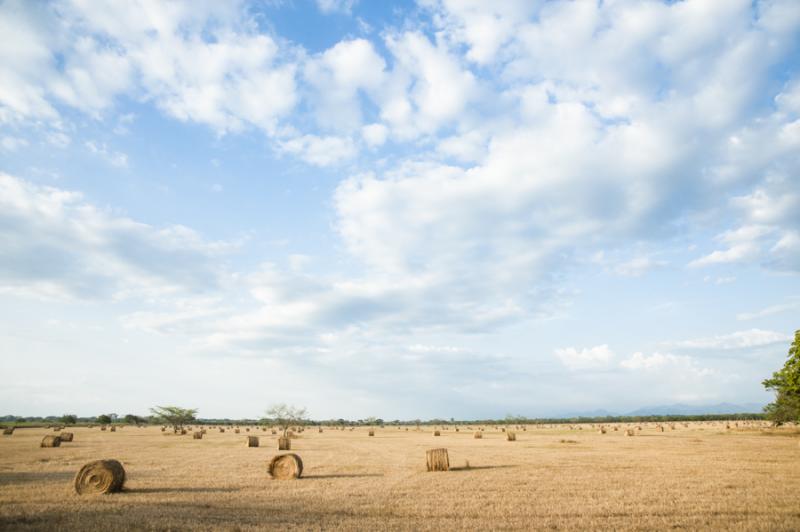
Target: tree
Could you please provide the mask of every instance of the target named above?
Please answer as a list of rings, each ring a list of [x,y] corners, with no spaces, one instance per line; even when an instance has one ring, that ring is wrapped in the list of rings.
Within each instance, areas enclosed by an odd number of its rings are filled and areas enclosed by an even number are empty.
[[[271,406],[266,412],[266,416],[283,429],[283,436],[286,437],[289,427],[293,425],[302,424],[306,415],[306,409],[281,403]]]
[[[150,409],[157,421],[172,426],[176,433],[183,430],[183,426],[195,420],[195,416],[198,410],[196,409],[186,409],[175,406],[157,406]]]
[[[106,414],[102,414],[102,415],[97,416],[97,422],[101,424],[110,424],[112,420],[110,416]]]
[[[65,424],[66,425],[72,425],[77,423],[77,417],[76,415],[68,414],[64,414],[60,419],[61,423]]]
[[[132,424],[137,425],[141,424],[144,420],[140,417],[132,414],[128,414],[124,416],[124,420],[126,424]]]
[[[800,422],[800,330],[796,330],[794,340],[789,349],[787,360],[781,369],[773,373],[772,378],[762,381],[765,388],[776,392],[776,400],[765,407],[766,416],[779,425],[788,421]]]

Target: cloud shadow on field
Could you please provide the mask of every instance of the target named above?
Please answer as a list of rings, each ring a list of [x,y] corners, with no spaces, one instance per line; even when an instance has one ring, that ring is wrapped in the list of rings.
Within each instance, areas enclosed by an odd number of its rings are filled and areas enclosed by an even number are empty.
[[[22,483],[38,482],[57,481],[67,481],[73,479],[76,473],[72,472],[51,472],[6,472],[0,473],[0,485],[4,485]]]
[[[324,479],[347,478],[355,478],[378,477],[383,477],[383,474],[374,473],[372,474],[327,474],[305,475],[301,476],[301,480],[306,479]]]

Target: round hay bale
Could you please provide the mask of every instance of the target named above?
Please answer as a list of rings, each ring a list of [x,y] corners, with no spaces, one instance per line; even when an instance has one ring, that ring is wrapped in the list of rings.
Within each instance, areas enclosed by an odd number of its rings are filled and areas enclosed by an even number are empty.
[[[604,427],[600,427],[598,430],[598,433],[601,434],[606,434],[607,431],[606,430]]]
[[[203,433],[201,432],[194,432],[193,435],[193,439],[199,440],[203,438]]]
[[[250,432],[250,428],[246,428],[246,430],[245,428],[246,432]]]
[[[8,427],[4,429],[3,430],[3,435],[7,435],[8,436],[13,435],[15,429],[13,428],[15,427]]]
[[[272,429],[274,430],[271,430],[271,433],[272,435],[276,435],[277,434],[276,430]]]
[[[219,430],[220,433],[224,433],[225,432],[225,428],[220,427]]]
[[[441,434],[439,430],[435,430],[433,434],[433,436],[440,436]]]
[[[112,459],[95,461],[85,464],[78,472],[74,480],[74,486],[75,490],[79,495],[90,494],[100,494],[113,493],[121,491],[125,480],[125,470],[120,462]]]
[[[635,435],[635,431],[632,429],[626,429],[626,436],[627,436],[631,437]]]
[[[449,458],[447,449],[443,448],[433,449],[426,451],[427,471],[449,471]]]
[[[297,454],[291,453],[277,455],[273,457],[269,464],[268,469],[269,474],[273,479],[282,480],[288,480],[300,478],[303,470],[303,463],[301,459]]]
[[[516,441],[516,433],[511,431],[507,431],[509,432],[506,432],[507,440],[508,441]]]
[[[234,429],[234,433],[238,434],[240,433],[240,429],[239,428],[235,428],[237,429]]]
[[[291,439],[288,437],[280,437],[278,440],[278,450],[290,450],[291,448]]]
[[[111,426],[109,430],[111,431],[109,432],[116,432],[116,427],[112,426]]]
[[[62,427],[57,426],[53,428],[53,431],[56,432],[60,432],[62,429]]]
[[[41,442],[40,447],[45,448],[55,447],[59,447],[61,443],[61,440],[59,436],[48,435],[43,438]]]
[[[259,447],[259,438],[256,436],[247,436],[247,446],[250,447]]]
[[[480,431],[476,431],[474,434],[474,438],[477,439],[482,439],[482,432]]]
[[[100,429],[102,431],[106,431],[107,429],[107,427],[105,426],[101,426]]]
[[[369,436],[371,437],[375,435],[374,430],[369,430],[368,435]]]
[[[72,442],[73,440],[74,434],[70,432],[62,432],[59,437],[62,442]]]
[[[161,427],[161,432],[165,432],[166,431],[166,427]]]

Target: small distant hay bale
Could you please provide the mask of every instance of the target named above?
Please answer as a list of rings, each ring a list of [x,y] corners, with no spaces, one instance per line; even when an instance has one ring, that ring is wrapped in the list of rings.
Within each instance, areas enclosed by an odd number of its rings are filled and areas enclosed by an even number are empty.
[[[116,432],[116,427],[112,426],[111,426],[109,430],[111,431],[109,432]]]
[[[266,432],[267,430],[267,428],[266,427],[262,427],[262,432]]]
[[[161,427],[161,432],[165,432],[166,431],[166,427]]]
[[[74,480],[74,486],[75,490],[79,495],[90,494],[105,494],[118,492],[122,490],[125,480],[126,474],[122,465],[119,461],[111,459],[94,461],[86,464],[78,471]]]
[[[290,453],[273,456],[268,466],[269,475],[274,479],[279,480],[286,480],[297,479],[301,477],[303,469],[303,463],[301,459],[297,454]]]
[[[507,431],[506,433],[506,437],[507,441],[516,441],[516,433],[511,431]]]
[[[613,431],[618,431],[619,429],[619,427],[615,426],[614,428],[613,426]]]
[[[562,439],[561,438],[560,443],[567,444],[577,444],[578,442],[579,441],[568,439]]]
[[[437,436],[437,437],[441,435],[440,431],[439,430],[435,430],[433,434],[433,436]]]
[[[246,428],[246,430],[245,428],[246,432],[250,432],[250,428]]]
[[[506,432],[506,428],[502,428],[501,430],[502,432]]]
[[[101,426],[100,429],[102,431],[106,431],[107,429],[107,427],[105,426]]]
[[[61,443],[60,436],[48,435],[43,438],[41,442],[40,447],[44,448],[59,447]]]
[[[283,436],[278,439],[278,450],[290,450],[291,448],[291,439],[288,437],[283,437]]]
[[[250,447],[259,447],[259,438],[256,436],[247,436],[247,446]]]
[[[483,435],[481,431],[476,431],[473,436],[475,440],[476,439],[482,439]]]
[[[271,433],[272,435],[276,435],[277,434],[276,430],[272,429],[274,430],[271,430]]]
[[[370,430],[369,429],[368,436],[373,437],[375,433],[374,430]]]
[[[234,433],[238,434],[240,433],[240,429],[239,428],[235,428],[234,431]]]
[[[193,439],[199,440],[203,438],[203,432],[199,431],[193,433]]]
[[[459,432],[459,428],[457,426],[455,429],[455,432]]]
[[[71,432],[62,432],[59,436],[60,440],[63,442],[72,442],[75,435]]]
[[[220,433],[224,433],[225,432],[225,428],[221,427],[218,429]]]
[[[62,427],[58,426],[57,426],[53,428],[53,431],[56,432],[60,432],[62,429]]]
[[[637,426],[636,430],[639,431],[643,430],[642,429],[642,427],[641,426]]]
[[[449,471],[449,460],[447,448],[430,449],[426,451],[427,471]]]
[[[632,429],[626,429],[625,433],[627,437],[628,436],[631,437],[635,435],[635,431]]]
[[[664,432],[665,430],[663,426],[659,424],[658,429],[660,432]]]
[[[601,434],[606,434],[607,431],[606,430],[604,427],[600,427],[598,430],[598,433]]]
[[[13,435],[15,428],[13,427],[8,427],[3,429],[3,435],[4,435],[8,436]]]

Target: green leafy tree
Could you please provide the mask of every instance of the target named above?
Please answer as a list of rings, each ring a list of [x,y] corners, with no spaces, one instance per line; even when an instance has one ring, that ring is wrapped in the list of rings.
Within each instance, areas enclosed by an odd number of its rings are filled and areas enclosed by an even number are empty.
[[[305,408],[280,403],[272,406],[266,411],[266,417],[270,419],[276,424],[283,429],[283,436],[286,437],[289,427],[293,425],[302,425],[307,412]]]
[[[789,422],[800,422],[800,330],[797,330],[793,341],[788,352],[788,356],[783,368],[773,373],[773,377],[763,381],[763,385],[768,389],[776,392],[776,400],[764,408],[768,418],[778,424]]]
[[[75,415],[69,414],[65,414],[60,418],[60,422],[65,425],[73,425],[77,423],[77,416]]]
[[[197,409],[187,409],[175,406],[157,406],[150,409],[156,421],[168,425],[172,426],[175,432],[179,432],[183,430],[183,426],[190,423],[196,419]]]
[[[112,420],[110,416],[106,414],[102,414],[102,415],[97,416],[97,422],[101,424],[110,424]]]

